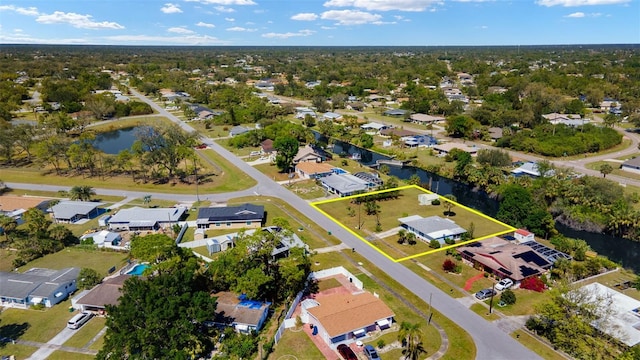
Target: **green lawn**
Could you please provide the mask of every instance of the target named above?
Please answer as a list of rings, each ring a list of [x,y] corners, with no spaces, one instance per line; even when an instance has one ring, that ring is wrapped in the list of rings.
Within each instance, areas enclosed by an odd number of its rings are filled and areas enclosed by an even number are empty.
[[[4,249],[0,249],[0,271],[11,271],[14,269],[13,265],[13,261],[16,257],[16,251],[8,250],[10,249],[6,249],[2,248]]]
[[[60,269],[68,267],[91,268],[106,276],[108,270],[113,266],[120,268],[125,264],[129,254],[116,252],[96,250],[84,249],[77,247],[70,247],[53,254],[50,254],[35,260],[25,265],[18,270],[22,272],[32,268],[39,268]]]
[[[95,359],[95,357],[91,355],[87,355],[79,353],[75,353],[60,351],[55,351],[46,359],[51,360],[67,360],[71,359],[76,360],[86,360]]]
[[[526,347],[533,351],[537,354],[544,359],[549,360],[565,360],[567,359],[555,351],[547,345],[541,342],[527,332],[522,330],[517,330],[510,335],[517,340]]]
[[[102,123],[97,125],[89,126],[89,130],[90,129],[96,132],[107,132],[111,131],[139,126],[148,125],[169,125],[174,123],[167,118],[163,116],[157,115],[150,115],[141,117],[127,118],[127,117]]]
[[[93,317],[92,319],[75,332],[75,333],[68,341],[63,344],[65,346],[80,348],[84,347],[105,327],[106,319],[103,317]]]
[[[237,148],[229,145],[229,139],[221,139],[216,141],[217,142],[231,152],[238,156],[250,156],[251,152],[260,151],[262,147],[251,147]],[[253,156],[248,159],[255,159],[259,158],[259,156]],[[222,136],[228,136],[229,131],[226,131],[226,134]],[[212,136],[212,138],[221,137],[221,136]],[[219,131],[218,134],[222,134]]]
[[[270,178],[275,181],[282,181],[289,180],[289,174],[280,172],[276,165],[268,163],[269,164],[263,164],[255,165],[254,168],[261,172]],[[292,179],[298,178],[296,174],[292,172],[295,176]]]
[[[8,356],[13,355],[15,358],[20,360],[28,358],[31,355],[39,348],[25,345],[8,343],[0,346],[0,354]]]
[[[41,342],[47,342],[65,328],[67,321],[76,314],[68,311],[72,301],[66,300],[50,308],[43,310],[38,310],[9,308],[0,313],[0,321],[2,333],[0,333],[0,337],[6,337],[23,340],[27,340]]]
[[[489,308],[479,303],[475,303],[470,306],[470,310],[474,312],[482,317],[488,321],[492,321],[500,319],[500,315],[499,317],[495,312],[498,300],[494,296],[494,300],[492,313],[489,313]],[[490,300],[486,300],[487,305],[488,307],[489,301]]]
[[[400,226],[398,218],[414,215],[419,215],[423,217],[436,216],[445,217],[446,208],[444,199],[441,205],[420,205],[418,201],[418,195],[425,193],[417,188],[409,188],[400,191],[400,196],[396,199],[382,200],[377,202],[380,208],[379,220],[383,231]],[[364,239],[375,235],[377,219],[375,215],[366,215],[364,204],[358,205],[350,199],[318,204],[317,207],[324,211],[347,227],[354,231]],[[462,205],[457,204],[450,209],[454,214],[447,217],[456,222],[456,224],[465,229],[474,228],[473,234],[474,238],[490,235],[502,231],[509,230],[505,226],[499,223],[470,210]],[[389,255],[397,258],[403,254],[413,255],[432,250],[424,243],[411,246],[398,246],[396,236],[391,236],[380,240],[374,240],[376,246],[380,245],[381,250],[390,251]],[[350,216],[349,209],[354,210]],[[359,220],[362,226],[358,228]]]
[[[285,185],[289,190],[293,192],[298,196],[303,199],[316,199],[325,196],[325,191],[323,187],[317,184],[316,184],[315,180],[306,180],[304,181],[295,182],[289,185]]]
[[[222,171],[222,174],[217,174],[216,179],[213,180],[213,185],[211,185],[204,183],[200,185],[200,191],[203,193],[207,192],[216,193],[221,193],[242,190],[249,188],[256,185],[256,181],[236,167],[231,162],[212,150],[202,150],[198,152],[205,157],[217,164]]]
[[[269,355],[268,359],[274,360],[285,359],[287,355],[294,355],[289,359],[324,360],[325,358],[321,352],[317,348],[306,333],[305,334],[302,330],[295,332],[288,328],[284,333],[280,341],[275,347],[273,352]]]
[[[484,272],[467,265],[463,264],[459,261],[454,259],[450,256],[446,255],[446,251],[441,251],[418,258],[417,261],[425,265],[440,276],[444,278],[455,285],[460,288],[464,288],[466,281],[475,276]],[[473,294],[482,289],[490,287],[493,285],[493,280],[486,278],[482,278],[474,282],[468,294]],[[461,273],[459,274],[445,272],[442,268],[442,265],[447,258],[452,259],[461,265]],[[447,286],[451,287],[447,283],[444,290],[448,291]],[[424,269],[421,273],[425,273]],[[419,271],[418,275],[422,275]]]

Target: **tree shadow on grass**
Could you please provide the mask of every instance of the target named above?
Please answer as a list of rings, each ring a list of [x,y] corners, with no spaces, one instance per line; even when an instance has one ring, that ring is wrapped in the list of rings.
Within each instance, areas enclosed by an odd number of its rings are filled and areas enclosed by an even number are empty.
[[[21,325],[16,323],[0,326],[0,348],[4,347],[6,343],[17,339],[22,336],[31,325],[24,321]]]
[[[447,217],[452,217],[456,216],[456,213],[452,211],[444,211],[443,214]]]

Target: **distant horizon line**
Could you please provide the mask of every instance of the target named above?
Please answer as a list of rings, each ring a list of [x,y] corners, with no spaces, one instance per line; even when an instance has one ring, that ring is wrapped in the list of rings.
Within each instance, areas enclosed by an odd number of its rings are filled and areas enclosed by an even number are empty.
[[[42,46],[59,47],[65,46],[74,47],[160,47],[205,48],[478,48],[501,47],[516,48],[555,47],[636,47],[640,47],[640,43],[599,43],[565,44],[512,44],[474,45],[215,45],[179,44],[175,45],[161,44],[59,44],[37,43],[0,43],[0,47],[9,46],[19,46],[24,47],[31,46],[38,47]]]

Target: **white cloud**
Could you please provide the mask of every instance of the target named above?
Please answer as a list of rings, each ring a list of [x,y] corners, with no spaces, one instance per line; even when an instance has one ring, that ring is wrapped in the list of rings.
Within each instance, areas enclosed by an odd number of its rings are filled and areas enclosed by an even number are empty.
[[[14,29],[14,33],[6,33],[0,32],[0,42],[5,43],[33,44],[87,44],[90,42],[86,39],[82,38],[37,38],[32,36],[25,33],[20,29]],[[2,29],[1,24],[0,29]]]
[[[37,17],[36,22],[44,24],[69,24],[76,28],[89,29],[123,29],[125,27],[115,22],[107,22],[109,21],[98,22],[94,21],[92,15],[85,15],[74,13],[67,13],[59,11],[56,11],[51,14],[43,14]]]
[[[0,5],[0,11],[13,11],[19,14],[23,15],[32,16],[36,16],[40,15],[36,7],[27,7],[29,8],[21,7],[17,7],[14,5]]]
[[[195,32],[184,27],[172,27],[166,30],[169,32],[179,34],[192,34]]]
[[[293,15],[290,20],[307,21],[313,21],[317,19],[318,17],[319,16],[314,13],[298,13],[300,14]]]
[[[234,22],[236,20],[233,18],[225,18],[226,21],[230,22]]]
[[[306,30],[301,30],[297,32],[278,33],[274,33],[274,32],[262,34],[261,36],[266,38],[270,38],[287,39],[291,37],[302,37],[309,36],[315,33],[315,31],[304,29]]]
[[[181,13],[183,12],[180,8],[178,4],[168,3],[166,3],[165,6],[160,9],[162,12],[166,14]]]
[[[231,13],[235,12],[235,9],[223,6],[216,6],[215,9],[216,10],[219,12],[224,13]]]
[[[565,17],[570,18],[581,18],[585,17],[585,13],[581,12],[576,12],[565,16]]]
[[[321,13],[321,19],[337,21],[337,25],[357,25],[378,22],[381,20],[382,16],[378,14],[374,14],[355,10],[332,10]]]
[[[234,5],[238,6],[245,5],[257,5],[254,1],[250,0],[186,0],[184,1],[191,2],[196,2],[204,4],[212,4],[229,6]]]
[[[225,45],[230,43],[228,41],[224,41],[212,36],[204,35],[171,36],[132,35],[120,35],[118,36],[109,36],[104,38],[110,43],[118,44],[125,43],[146,44],[150,43],[172,45],[170,44],[183,45]]]
[[[573,7],[581,6],[602,5],[606,5],[621,4],[630,2],[632,0],[538,0],[536,3],[543,6],[550,7],[554,6]]]
[[[201,21],[194,25],[201,27],[214,28],[215,28],[215,25],[210,23],[206,23]]]
[[[255,29],[240,27],[236,26],[236,27],[227,28],[226,30],[228,31],[239,32],[254,32],[257,30]]]
[[[329,0],[324,3],[324,7],[349,7],[362,8],[371,11],[389,11],[394,10],[416,12],[422,11],[437,4],[441,4],[442,0]]]
[[[326,30],[331,30],[336,29],[336,27],[322,26],[321,25],[321,29]]]

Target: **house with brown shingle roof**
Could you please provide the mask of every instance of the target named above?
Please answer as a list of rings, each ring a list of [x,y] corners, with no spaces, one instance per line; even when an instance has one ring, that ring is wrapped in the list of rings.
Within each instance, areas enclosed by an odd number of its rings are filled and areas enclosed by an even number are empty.
[[[494,237],[456,248],[456,251],[461,255],[463,259],[469,262],[474,266],[480,266],[486,271],[494,274],[501,278],[509,278],[516,282],[522,281],[526,278],[540,275],[547,272],[552,264],[546,259],[535,251],[529,245],[513,243],[499,237]]]
[[[309,323],[317,328],[319,336],[330,346],[334,346],[340,343],[366,336],[369,332],[389,327],[393,321],[394,313],[382,300],[367,291],[356,294],[349,294],[339,293],[316,299],[305,299],[302,305],[302,314],[308,316]]]
[[[104,313],[106,305],[113,305],[115,306],[119,304],[119,299],[122,294],[121,289],[124,283],[132,275],[123,274],[105,280],[91,289],[84,291],[72,299],[72,307],[81,309],[81,311],[91,311]]]

